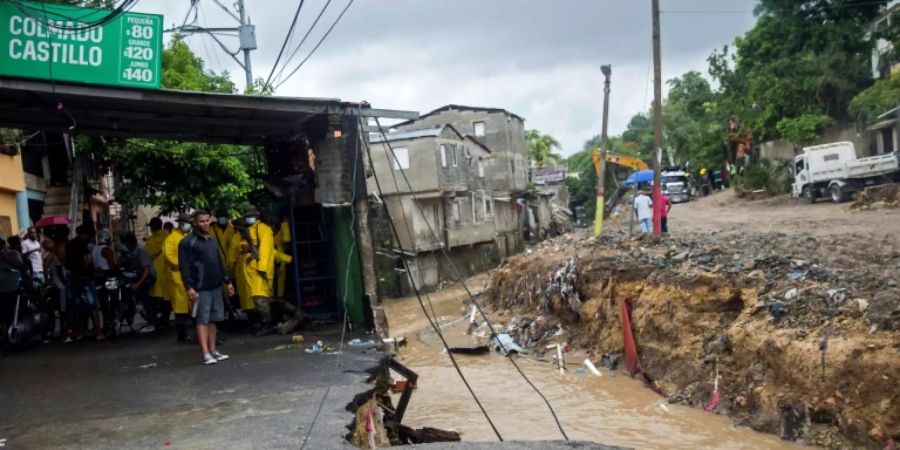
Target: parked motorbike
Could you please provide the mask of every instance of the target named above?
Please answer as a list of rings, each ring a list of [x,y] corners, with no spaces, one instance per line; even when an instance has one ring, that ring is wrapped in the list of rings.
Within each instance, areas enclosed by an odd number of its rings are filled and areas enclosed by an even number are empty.
[[[108,331],[116,335],[122,334],[124,327],[128,327],[130,332],[135,332],[134,324],[137,311],[136,300],[128,286],[138,278],[137,273],[125,271],[121,272],[117,271],[104,275],[100,285],[103,292],[102,298],[107,304],[102,308],[105,314],[104,319]]]
[[[6,329],[7,339],[10,345],[16,347],[24,346],[32,343],[41,342],[47,343],[54,333],[55,323],[52,306],[46,295],[43,283],[24,276],[17,294],[12,323]]]

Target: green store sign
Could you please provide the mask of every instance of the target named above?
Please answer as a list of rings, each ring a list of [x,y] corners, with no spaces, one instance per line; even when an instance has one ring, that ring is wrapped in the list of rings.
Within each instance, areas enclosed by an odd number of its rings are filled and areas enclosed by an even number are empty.
[[[160,88],[162,69],[162,27],[163,17],[159,15],[125,12],[108,21],[103,21],[114,11],[21,1],[0,0],[0,75],[152,89]],[[105,22],[95,27],[90,25]]]

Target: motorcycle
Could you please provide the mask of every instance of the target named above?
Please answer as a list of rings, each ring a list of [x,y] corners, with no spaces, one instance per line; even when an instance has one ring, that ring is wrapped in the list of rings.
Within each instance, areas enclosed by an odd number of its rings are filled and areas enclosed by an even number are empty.
[[[38,342],[48,343],[54,332],[55,324],[52,307],[47,297],[43,284],[30,278],[24,277],[17,292],[13,320],[6,331],[8,343],[14,347],[24,346],[31,343]]]
[[[116,335],[122,334],[123,328],[127,326],[131,333],[135,331],[134,327],[135,317],[137,313],[137,307],[135,297],[128,286],[138,279],[138,274],[133,272],[124,271],[119,273],[111,273],[104,276],[101,285],[105,295],[105,301],[109,303],[102,309],[110,315],[108,331],[112,331]],[[106,323],[107,318],[103,317]]]

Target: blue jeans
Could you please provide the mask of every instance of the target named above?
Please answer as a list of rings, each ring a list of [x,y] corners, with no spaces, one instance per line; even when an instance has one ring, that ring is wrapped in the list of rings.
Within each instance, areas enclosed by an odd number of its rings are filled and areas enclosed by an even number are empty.
[[[641,219],[639,220],[641,231],[644,233],[651,233],[652,231],[652,225],[650,217],[645,219]]]

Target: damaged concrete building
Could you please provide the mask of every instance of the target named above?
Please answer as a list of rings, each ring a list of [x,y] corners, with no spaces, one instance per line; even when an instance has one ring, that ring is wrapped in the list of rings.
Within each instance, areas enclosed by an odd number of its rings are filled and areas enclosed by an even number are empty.
[[[381,185],[384,203],[400,233],[399,247],[394,241],[383,219],[376,227],[376,244],[383,255],[393,254],[393,260],[380,263],[382,284],[390,292],[408,292],[410,286],[397,255],[401,247],[418,288],[432,289],[455,279],[455,273],[440,250],[447,250],[457,269],[464,276],[496,266],[500,259],[522,250],[524,217],[518,199],[527,189],[527,147],[524,137],[524,119],[502,109],[449,105],[430,112],[415,120],[396,124],[386,136],[371,134],[373,166]],[[390,157],[387,143],[393,151],[397,158]],[[376,192],[370,177],[370,192]]]

